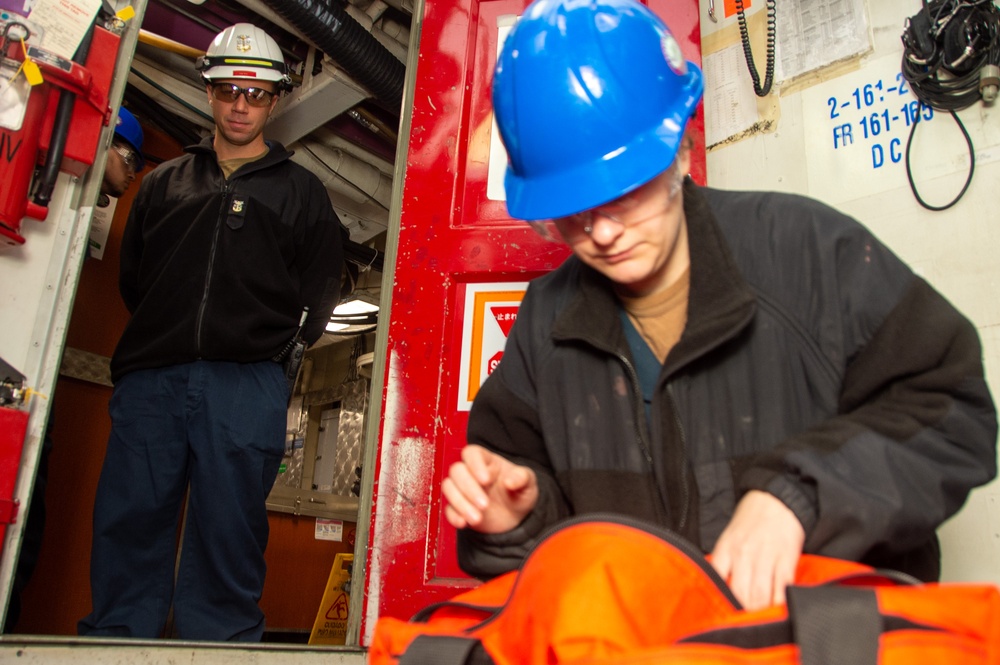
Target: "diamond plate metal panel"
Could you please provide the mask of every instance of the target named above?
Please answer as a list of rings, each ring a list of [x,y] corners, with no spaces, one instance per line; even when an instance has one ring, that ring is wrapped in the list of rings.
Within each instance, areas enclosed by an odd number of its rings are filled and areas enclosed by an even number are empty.
[[[300,489],[301,485],[304,462],[304,444],[307,426],[307,414],[303,406],[303,400],[302,396],[296,396],[290,403],[286,419],[285,451],[275,484]]]
[[[110,367],[110,358],[97,354],[66,346],[58,372],[64,376],[110,387],[112,386]]]
[[[341,496],[356,496],[351,490],[359,478],[355,470],[361,463],[363,449],[364,423],[369,386],[366,379],[358,379],[344,383],[345,393],[342,399],[338,430],[337,449],[332,488],[332,493]]]

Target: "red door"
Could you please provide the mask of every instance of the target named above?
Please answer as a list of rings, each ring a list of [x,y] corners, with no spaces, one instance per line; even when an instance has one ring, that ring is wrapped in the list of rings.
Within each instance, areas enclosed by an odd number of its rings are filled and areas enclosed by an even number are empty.
[[[509,217],[498,189],[504,156],[493,127],[489,88],[499,40],[528,3],[524,0],[429,0],[425,3],[415,82],[388,334],[385,383],[370,530],[362,643],[366,645],[377,615],[408,618],[417,610],[475,583],[458,569],[455,554],[455,531],[444,521],[439,486],[465,442],[468,401],[500,355],[525,282],[556,267],[569,253],[565,247],[544,241],[525,224]],[[649,0],[650,7],[666,20],[689,60],[701,63],[698,0]],[[703,121],[700,109],[693,123],[698,144],[692,176],[704,183]]]

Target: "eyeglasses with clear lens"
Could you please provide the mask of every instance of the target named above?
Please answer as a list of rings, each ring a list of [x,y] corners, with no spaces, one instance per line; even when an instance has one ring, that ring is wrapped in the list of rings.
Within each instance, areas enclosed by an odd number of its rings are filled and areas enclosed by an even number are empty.
[[[115,143],[112,147],[115,152],[120,156],[125,166],[134,173],[138,170],[139,157],[135,150],[120,144]]]
[[[533,220],[528,222],[531,228],[543,238],[547,241],[551,242],[562,243],[564,239],[556,224],[555,220],[551,219],[544,219],[540,220]]]
[[[564,241],[572,244],[588,236],[593,232],[597,219],[608,220],[622,227],[637,225],[662,213],[671,203],[680,190],[683,179],[678,173],[675,162],[663,177],[659,177],[612,201],[588,210],[562,217],[531,222],[532,228],[545,239],[556,242]],[[640,219],[633,219],[626,221],[629,215],[657,192],[663,192],[660,188],[665,181],[667,186],[663,209],[658,208]]]
[[[555,219],[555,223],[565,237],[577,236],[581,234],[590,235],[594,227],[596,218],[608,219],[622,226],[626,225],[622,218],[637,207],[641,201],[640,188],[604,205],[578,213]]]
[[[213,97],[217,100],[226,103],[235,103],[242,94],[250,106],[255,107],[265,107],[270,105],[275,93],[262,88],[254,87],[241,87],[231,83],[220,82],[212,84],[211,89]]]

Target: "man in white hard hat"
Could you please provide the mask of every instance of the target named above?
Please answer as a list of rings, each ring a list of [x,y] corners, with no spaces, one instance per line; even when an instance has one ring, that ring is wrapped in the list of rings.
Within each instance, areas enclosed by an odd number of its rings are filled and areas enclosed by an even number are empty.
[[[263,139],[264,125],[290,81],[278,44],[260,28],[242,22],[219,33],[199,63],[215,122],[215,134],[144,176],[122,238],[120,292],[132,316],[112,357],[112,429],[95,502],[91,578],[93,611],[78,624],[83,635],[154,638],[162,635],[172,603],[175,636],[181,639],[259,641],[266,625],[258,603],[264,583],[268,523],[265,502],[283,457],[289,385],[281,360],[294,339],[310,345],[319,338],[339,296],[343,264],[343,229],[318,178],[294,162],[283,145]],[[187,505],[174,582],[178,523],[187,493]]]

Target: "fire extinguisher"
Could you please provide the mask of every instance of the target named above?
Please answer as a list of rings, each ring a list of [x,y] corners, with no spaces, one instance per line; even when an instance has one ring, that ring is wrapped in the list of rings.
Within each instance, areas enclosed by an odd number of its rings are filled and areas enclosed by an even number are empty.
[[[27,404],[31,391],[25,385],[26,377],[0,358],[0,535],[3,535],[4,525],[15,523],[19,507],[14,495],[29,418]]]
[[[24,244],[24,239],[18,232],[24,215],[43,221],[47,214],[47,208],[31,203],[27,196],[36,160],[36,150],[51,86],[32,86],[24,72],[26,27],[10,21],[5,27],[0,42],[0,50],[5,56],[0,67],[0,75],[10,82],[3,98],[3,114],[0,118],[0,181],[6,185],[0,189],[0,232],[7,244]],[[25,48],[24,55],[19,59],[15,50],[20,46]]]
[[[43,221],[49,212],[47,207],[69,125],[69,115],[60,113],[52,134],[51,153],[45,161],[48,166],[43,172],[39,191],[33,202],[28,196],[39,158],[38,147],[51,94],[60,94],[69,100],[69,109],[78,96],[106,116],[110,114],[106,91],[94,83],[94,78],[84,66],[28,43],[30,31],[26,25],[12,20],[6,24],[0,36],[0,75],[10,82],[0,95],[0,184],[0,238],[6,245],[21,245],[26,241],[20,233],[21,220],[26,217]]]

